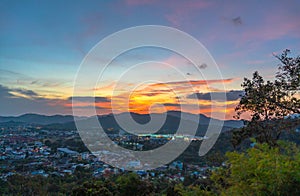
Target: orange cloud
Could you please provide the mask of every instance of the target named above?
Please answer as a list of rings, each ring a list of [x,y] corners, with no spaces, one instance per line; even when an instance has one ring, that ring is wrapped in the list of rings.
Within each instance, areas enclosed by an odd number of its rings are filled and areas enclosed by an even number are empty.
[[[207,90],[213,89],[215,88],[208,87],[209,84],[232,83],[235,79],[230,77],[229,79],[213,80],[198,80],[180,81],[176,81],[161,83],[152,83],[143,85],[131,91],[129,90],[120,91],[119,93],[112,92],[115,86],[115,83],[110,84],[101,88],[96,88],[96,94],[107,95],[112,102],[112,105],[105,103],[100,102],[96,105],[102,108],[113,109],[109,107],[113,107],[114,111],[121,112],[130,112],[143,113],[143,114],[151,112],[164,112],[168,110],[185,110],[185,112],[199,113],[203,113],[210,116],[211,110],[211,106],[213,105],[217,107],[217,111],[224,113],[224,106],[227,104],[231,104],[235,101],[228,102],[220,101],[202,100],[200,101],[196,99],[187,99],[187,96],[193,92],[200,87]],[[126,83],[121,85],[126,86]],[[215,89],[217,91],[219,89]]]
[[[156,83],[152,85],[154,87],[158,87],[166,85],[203,85],[219,83],[230,83],[234,81],[234,78],[228,78],[230,79],[226,79],[210,80],[198,80],[182,81],[169,82],[163,83]]]
[[[202,88],[201,92],[212,91],[219,91],[218,89],[207,87],[211,84],[230,83],[234,81],[234,77],[229,79],[215,80],[200,80],[180,81],[176,81],[161,83],[152,83],[141,86],[131,91],[130,90],[118,91],[118,93],[114,93],[115,83],[111,83],[107,85],[93,89],[95,92],[95,97],[85,96],[78,96],[65,98],[47,99],[48,105],[55,106],[60,106],[63,110],[68,111],[72,110],[81,111],[83,115],[92,115],[91,110],[94,106],[98,114],[104,114],[111,113],[113,111],[118,113],[125,112],[134,112],[144,114],[152,112],[159,113],[165,112],[171,110],[180,110],[184,112],[197,113],[201,113],[211,117],[212,111],[211,106],[215,108],[214,112],[222,114],[226,113],[226,118],[231,118],[237,101],[227,101],[227,102],[215,100],[207,100],[189,99],[188,96],[197,89]],[[31,91],[22,90],[22,93],[32,94]],[[41,97],[34,97],[34,99],[41,99]],[[126,83],[121,85],[122,86],[126,87]],[[227,104],[227,110],[224,109]]]

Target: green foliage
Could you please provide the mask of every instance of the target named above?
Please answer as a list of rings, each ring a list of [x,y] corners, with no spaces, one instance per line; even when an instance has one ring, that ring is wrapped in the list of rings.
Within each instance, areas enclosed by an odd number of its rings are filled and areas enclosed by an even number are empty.
[[[0,180],[0,194],[7,194],[9,192],[8,187],[8,186],[7,182],[1,179]]]
[[[197,186],[184,187],[182,184],[179,184],[174,187],[175,194],[179,195],[180,196],[211,196],[215,195],[214,193],[201,188]]]
[[[133,196],[137,195],[141,196],[144,195],[150,195],[153,191],[154,188],[152,184],[146,180],[142,181],[137,174],[133,173],[128,173],[130,174],[120,176],[117,178],[116,183],[118,184],[121,196],[125,196],[129,195]]]
[[[108,189],[102,181],[98,181],[94,182],[86,182],[81,186],[78,187],[74,189],[73,188],[72,195],[77,196],[82,196],[87,195],[92,196],[97,195],[110,196],[114,195],[112,191]]]
[[[46,195],[47,193],[47,187],[46,185],[47,183],[46,179],[41,176],[35,176],[29,179],[29,178],[21,176],[22,175],[14,175],[9,177],[8,178],[6,184],[8,193],[13,195]],[[8,194],[7,193],[3,192],[6,194]]]
[[[223,195],[300,195],[300,152],[294,143],[280,143],[279,147],[271,148],[268,144],[264,144],[258,144],[253,148],[249,149],[246,153],[229,152],[225,155],[228,157],[228,168],[222,168],[213,173],[211,177],[215,184],[214,189],[215,193]]]
[[[93,172],[89,169],[79,166],[77,166],[74,172],[74,176],[79,180],[86,180],[90,178],[92,173]]]

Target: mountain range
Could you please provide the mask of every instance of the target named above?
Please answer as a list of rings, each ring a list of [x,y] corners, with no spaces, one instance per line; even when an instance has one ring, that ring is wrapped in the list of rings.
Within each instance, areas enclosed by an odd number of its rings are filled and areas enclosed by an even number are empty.
[[[219,127],[220,123],[223,123],[222,132],[230,130],[234,128],[239,128],[243,126],[243,121],[237,120],[226,120],[224,121],[216,119],[210,118],[202,114],[183,113],[179,111],[169,111],[163,114],[155,113],[151,116],[158,119],[166,115],[166,119],[162,127],[160,128],[159,133],[175,133],[181,120],[185,123],[191,124],[196,123],[193,125],[198,126],[197,135],[202,135],[206,132],[207,128],[210,123],[214,126]],[[22,123],[40,125],[48,129],[66,130],[76,129],[74,119],[78,120],[88,126],[92,121],[92,117],[75,117],[71,115],[54,115],[50,116],[37,114],[26,114],[14,117],[12,116],[7,117],[3,116],[0,116],[0,124],[14,123],[18,124]],[[117,124],[115,117],[111,114],[106,115],[101,115],[97,116],[100,123],[104,129],[116,130],[123,129]],[[150,114],[145,114],[129,113],[136,122],[142,124],[148,123],[151,119]],[[117,116],[122,118],[124,116],[129,114],[127,113],[116,114]],[[198,118],[199,120],[199,124],[194,120]]]

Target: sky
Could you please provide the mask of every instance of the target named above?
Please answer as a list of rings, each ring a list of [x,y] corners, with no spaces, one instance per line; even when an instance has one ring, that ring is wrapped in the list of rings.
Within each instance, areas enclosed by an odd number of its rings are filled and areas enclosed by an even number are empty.
[[[5,116],[29,113],[36,113],[49,115],[58,114],[72,114],[72,99],[77,100],[73,109],[82,115],[90,115],[90,108],[95,105],[98,114],[106,114],[112,112],[112,103],[116,105],[115,111],[120,113],[128,111],[140,113],[161,112],[168,110],[180,110],[193,113],[201,113],[218,118],[232,119],[234,109],[243,93],[240,85],[244,77],[251,77],[252,73],[257,70],[264,76],[266,80],[271,80],[277,69],[278,62],[274,55],[279,54],[285,49],[290,49],[293,55],[300,55],[300,1],[295,0],[279,1],[206,1],[202,0],[172,1],[144,0],[104,1],[72,1],[68,0],[62,1],[34,1],[0,0],[0,115]],[[78,94],[73,94],[74,82],[82,61],[91,49],[100,41],[112,34],[124,29],[142,25],[161,25],[175,28],[187,33],[203,44],[215,61],[221,73],[222,77],[217,74],[211,64],[202,63],[199,67],[201,74],[197,73],[194,65],[185,58],[169,50],[151,47],[139,48],[128,51],[113,60],[93,89],[84,89]],[[221,93],[226,93],[227,101],[222,98]],[[180,73],[175,72],[169,65],[178,69]],[[91,96],[91,91],[95,96],[95,103]],[[85,80],[89,80],[88,73]],[[212,111],[212,106],[217,108]]]

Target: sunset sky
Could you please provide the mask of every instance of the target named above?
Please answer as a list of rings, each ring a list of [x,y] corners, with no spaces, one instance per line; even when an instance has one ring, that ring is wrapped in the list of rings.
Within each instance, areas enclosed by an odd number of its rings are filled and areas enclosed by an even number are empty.
[[[118,112],[128,111],[126,100],[129,96],[129,111],[141,113],[148,113],[153,103],[164,105],[164,109],[160,106],[151,108],[151,112],[161,112],[167,110],[180,110],[177,97],[184,97],[185,112],[202,113],[210,116],[212,103],[217,107],[217,116],[225,115],[226,119],[231,119],[239,97],[242,93],[240,85],[244,77],[251,77],[252,73],[257,70],[267,79],[271,79],[276,71],[278,62],[273,55],[279,54],[286,48],[290,49],[294,55],[300,55],[300,0],[276,1],[213,1],[196,0],[186,1],[133,0],[115,1],[22,1],[0,0],[0,115],[18,115],[26,113],[53,114],[72,114],[72,96],[76,98],[78,102],[77,109],[81,111],[81,115],[91,115],[85,110],[92,106],[90,94],[86,91],[92,91],[96,96],[96,106],[99,114],[106,114],[111,112],[111,99],[115,100],[118,106]],[[222,79],[217,75],[210,64],[202,64],[199,68],[205,77],[201,78],[189,61],[174,52],[163,49],[153,48],[141,48],[126,52],[113,61],[105,71],[104,76],[94,89],[82,89],[81,95],[73,95],[73,83],[80,64],[89,51],[100,41],[107,36],[120,30],[139,25],[162,25],[176,28],[189,34],[202,43],[210,53],[216,62],[222,74]],[[119,79],[121,75],[133,65],[150,61],[154,61],[162,63],[149,63],[143,67],[136,67],[126,77]],[[167,66],[169,64],[178,68],[184,76],[183,80]],[[220,92],[226,92],[227,100],[218,97]],[[210,100],[210,93],[214,93],[218,99]],[[146,84],[142,83],[152,78],[155,82]],[[192,91],[186,88],[187,83],[193,87]],[[117,92],[110,93],[117,86]],[[193,99],[193,94],[199,99]]]

